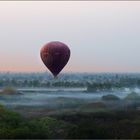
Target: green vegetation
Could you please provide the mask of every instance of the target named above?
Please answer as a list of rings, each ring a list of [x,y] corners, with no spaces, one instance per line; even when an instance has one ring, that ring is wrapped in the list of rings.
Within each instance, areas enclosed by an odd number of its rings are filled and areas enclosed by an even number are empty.
[[[19,106],[11,107],[11,110],[6,108],[7,107],[0,106],[0,139],[48,139],[58,139],[56,138],[65,139],[105,139],[103,138],[112,139],[140,139],[140,97],[138,93],[132,92],[122,99],[114,95],[109,94],[104,96],[96,101],[91,99],[88,102],[83,99],[66,98],[62,97],[56,98],[55,103],[51,105],[51,104],[42,107],[23,106]],[[87,87],[87,92],[102,91],[110,91],[116,89],[120,91],[126,87],[130,88],[140,87],[140,75],[126,75],[122,74],[114,75],[93,75],[95,74],[88,75],[86,74],[82,76],[73,75],[61,76],[61,78],[57,80],[53,80],[46,77],[46,73],[43,75],[33,74],[23,74],[21,77],[21,74],[14,75],[8,76],[8,74],[1,74],[0,81],[0,87],[3,89],[0,93],[1,101],[11,101],[11,99],[13,103],[20,98],[15,99],[18,93],[18,92],[14,87],[18,88],[21,87],[46,87]],[[55,101],[50,99],[49,102]],[[9,96],[14,95],[16,96]]]
[[[132,107],[126,110],[127,109],[118,109],[110,110],[108,106],[101,102],[97,102],[95,103],[89,103],[84,106],[81,107],[82,111],[80,110],[75,111],[75,113],[72,113],[72,110],[67,111],[67,113],[63,113],[63,110],[59,114],[58,112],[53,114],[42,117],[40,116],[36,118],[34,116],[32,117],[26,118],[18,114],[7,109],[2,106],[0,106],[0,138],[3,139],[42,139],[40,138],[48,139],[46,138],[53,139],[58,139],[56,138],[65,139],[70,138],[77,139],[103,139],[105,138],[110,139],[108,138],[115,139],[133,139],[140,138],[140,111],[135,108]]]
[[[54,118],[46,117],[38,119],[26,119],[14,112],[10,111],[2,106],[0,106],[0,138],[2,139],[6,139],[27,138],[39,138],[37,139],[44,138],[66,138],[70,135],[72,130],[75,129],[75,125],[70,124],[70,123],[55,119]]]
[[[62,116],[63,115],[54,116],[58,119],[60,119],[64,121],[69,122],[76,125],[77,127],[74,131],[76,132],[70,137],[80,139],[110,139],[133,139],[140,138],[140,133],[139,135],[140,130],[140,126],[139,128],[140,122],[140,116],[139,118],[140,113],[139,111],[131,110],[126,111],[122,110],[124,111],[111,111],[101,112],[89,113],[85,113],[81,114],[81,113],[73,115],[66,114]]]
[[[19,88],[28,87],[72,87],[87,87],[88,89],[88,91],[112,90],[112,88],[115,88],[120,89],[126,87],[130,87],[128,88],[135,87],[140,87],[140,74],[135,74],[129,73],[131,74],[125,73],[121,74],[105,73],[96,74],[92,73],[74,73],[60,74],[59,78],[57,80],[53,80],[53,77],[49,74],[45,72],[46,73],[4,73],[0,73],[0,88],[2,88],[6,86],[10,86]]]

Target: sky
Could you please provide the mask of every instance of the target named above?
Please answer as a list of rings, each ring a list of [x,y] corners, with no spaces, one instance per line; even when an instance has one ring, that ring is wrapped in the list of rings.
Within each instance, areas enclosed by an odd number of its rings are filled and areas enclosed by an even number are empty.
[[[70,1],[0,1],[0,72],[39,72],[46,71],[47,69],[40,59],[40,50],[43,45],[51,41],[61,41],[68,45],[71,51],[71,57],[63,72],[140,72],[140,9],[140,1]]]

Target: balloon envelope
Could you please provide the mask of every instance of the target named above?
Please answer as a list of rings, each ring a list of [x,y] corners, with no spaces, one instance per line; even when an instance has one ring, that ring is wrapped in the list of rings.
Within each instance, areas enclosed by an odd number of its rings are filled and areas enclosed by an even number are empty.
[[[55,78],[65,66],[67,63],[70,57],[70,50],[67,45],[63,43],[58,41],[53,41],[55,42],[50,42],[45,45],[41,48],[40,55],[42,60],[46,66],[52,73],[54,76]]]

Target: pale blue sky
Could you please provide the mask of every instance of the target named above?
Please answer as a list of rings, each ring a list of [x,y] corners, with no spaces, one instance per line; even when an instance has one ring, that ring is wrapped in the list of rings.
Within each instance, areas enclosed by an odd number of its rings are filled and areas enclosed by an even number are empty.
[[[69,62],[62,72],[134,72],[140,72],[140,1],[101,1],[76,1],[78,2],[70,1],[44,1],[40,2],[34,1],[26,2],[28,1],[0,1],[0,71],[23,71],[27,72],[30,71],[45,71],[46,69],[40,58],[39,53],[41,47],[48,42],[57,40],[65,43],[71,48],[71,57]]]

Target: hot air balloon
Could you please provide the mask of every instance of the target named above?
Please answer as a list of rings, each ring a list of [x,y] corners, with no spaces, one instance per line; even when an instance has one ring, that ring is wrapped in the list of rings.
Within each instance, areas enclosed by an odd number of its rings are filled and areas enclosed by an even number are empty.
[[[46,44],[41,48],[40,55],[42,60],[46,67],[50,70],[54,77],[56,77],[65,66],[67,63],[70,57],[70,51],[69,47],[65,44],[61,42],[57,41],[52,41],[54,42],[50,42]]]

